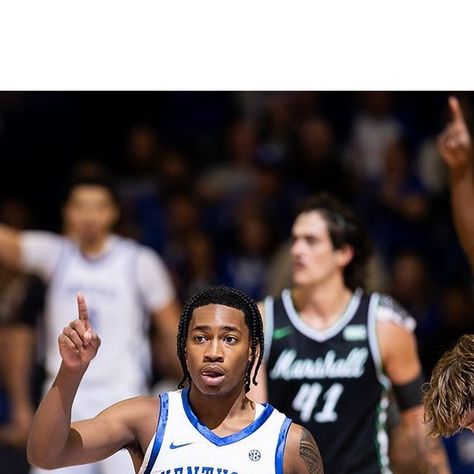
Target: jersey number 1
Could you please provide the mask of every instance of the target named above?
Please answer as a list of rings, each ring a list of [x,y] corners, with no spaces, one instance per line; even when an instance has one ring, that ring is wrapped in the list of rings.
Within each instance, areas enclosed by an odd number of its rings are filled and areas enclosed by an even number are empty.
[[[305,383],[301,387],[292,404],[292,408],[300,412],[300,418],[303,423],[309,421],[321,395],[323,388],[320,383],[315,383],[311,384]],[[343,385],[339,383],[334,383],[323,395],[324,404],[321,411],[314,414],[314,419],[319,422],[332,422],[337,420],[337,414],[335,409],[339,399],[344,389]]]

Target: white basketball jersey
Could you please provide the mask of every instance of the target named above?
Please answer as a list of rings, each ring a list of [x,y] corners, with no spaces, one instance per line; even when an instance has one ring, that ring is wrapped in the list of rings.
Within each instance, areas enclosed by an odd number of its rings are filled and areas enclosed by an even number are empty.
[[[188,398],[188,389],[160,394],[160,417],[157,430],[147,449],[139,474],[249,474],[253,473],[264,474],[283,474],[283,460],[286,438],[291,420],[268,404],[258,405],[257,417],[251,424],[241,431],[224,437],[219,437],[201,423],[192,410]]]
[[[114,402],[140,394],[146,393],[150,362],[150,350],[147,334],[149,322],[136,282],[136,262],[139,246],[131,240],[114,237],[107,251],[98,259],[90,260],[81,253],[77,246],[65,239],[63,249],[49,286],[46,303],[46,311],[47,317],[45,330],[46,348],[46,370],[50,383],[57,372],[61,360],[57,345],[57,337],[68,323],[77,316],[76,293],[81,292],[86,296],[92,328],[99,334],[102,343],[97,355],[90,365],[79,388],[73,408],[73,419],[95,416],[100,411]]]

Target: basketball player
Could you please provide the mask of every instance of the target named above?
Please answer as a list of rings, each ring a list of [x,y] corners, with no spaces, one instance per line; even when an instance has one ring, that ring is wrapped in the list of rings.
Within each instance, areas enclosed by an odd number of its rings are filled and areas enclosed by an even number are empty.
[[[424,400],[425,420],[430,430],[430,434],[434,436],[452,436],[462,429],[467,428],[474,432],[474,334],[461,336],[454,348],[444,353],[433,369],[432,375],[426,389]]]
[[[271,406],[255,404],[246,397],[253,376],[254,383],[262,358],[263,344],[262,320],[255,303],[240,291],[225,287],[209,287],[191,297],[181,316],[178,338],[178,352],[184,375],[181,386],[188,380],[189,387],[177,391],[160,394],[160,400],[149,397],[138,397],[122,401],[108,408],[92,419],[70,423],[71,406],[82,379],[101,343],[91,325],[84,296],[77,296],[79,318],[65,327],[58,340],[62,363],[54,384],[43,400],[36,414],[28,443],[29,461],[47,468],[92,462],[102,459],[123,448],[128,451],[139,474],[226,474],[273,473],[296,474],[323,473],[321,458],[316,443],[307,430],[295,424]]]
[[[385,428],[388,404],[387,393],[392,386],[401,411],[402,422],[406,425],[406,437],[414,459],[402,459],[404,465],[410,465],[402,472],[424,472],[449,473],[447,461],[440,444],[425,436],[422,424],[422,375],[413,332],[414,320],[389,297],[382,294],[366,294],[363,290],[365,266],[370,254],[371,246],[354,214],[329,194],[321,194],[309,200],[293,222],[291,247],[293,288],[284,290],[278,298],[267,297],[261,306],[266,328],[266,384],[258,385],[250,396],[260,401],[265,399],[303,425],[318,439],[326,474],[356,473],[361,474],[391,473],[388,455],[388,438]],[[401,454],[408,457],[408,450]]]
[[[458,101],[455,97],[449,97],[449,107],[451,115],[451,120],[439,136],[437,142],[439,152],[448,166],[451,195],[452,209],[456,230],[462,246],[468,257],[472,268],[474,268],[474,241],[472,237],[474,233],[474,223],[472,210],[474,206],[474,180],[472,139],[462,111]]]
[[[88,296],[90,305],[89,315],[95,326],[103,335],[103,348],[93,367],[87,372],[76,398],[73,410],[73,420],[90,417],[116,401],[147,392],[150,359],[148,337],[150,314],[168,348],[168,360],[171,365],[176,358],[176,366],[179,372],[179,363],[175,355],[174,341],[177,330],[179,310],[168,274],[160,258],[152,251],[131,240],[122,238],[111,233],[119,213],[115,190],[107,177],[100,175],[86,175],[72,181],[64,208],[64,221],[67,237],[45,232],[20,232],[0,225],[0,258],[3,262],[41,276],[47,283],[44,329],[44,341],[46,377],[45,390],[51,386],[61,362],[56,346],[56,338],[74,312],[73,297],[79,290]],[[61,473],[88,474],[113,474],[134,472],[130,460],[123,452],[99,465],[60,471]]]

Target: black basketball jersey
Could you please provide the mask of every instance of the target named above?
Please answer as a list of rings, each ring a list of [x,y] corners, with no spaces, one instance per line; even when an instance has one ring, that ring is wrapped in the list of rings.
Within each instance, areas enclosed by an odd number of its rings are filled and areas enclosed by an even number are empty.
[[[382,374],[381,360],[376,337],[376,312],[382,297],[378,294],[366,295],[359,289],[355,291],[344,313],[337,322],[327,329],[320,331],[313,329],[300,318],[293,304],[290,290],[286,289],[277,300],[270,297],[265,300],[267,366],[269,402],[296,422],[306,427],[314,436],[319,446],[323,460],[326,474],[389,474],[388,441],[385,425],[387,416],[389,380]]]

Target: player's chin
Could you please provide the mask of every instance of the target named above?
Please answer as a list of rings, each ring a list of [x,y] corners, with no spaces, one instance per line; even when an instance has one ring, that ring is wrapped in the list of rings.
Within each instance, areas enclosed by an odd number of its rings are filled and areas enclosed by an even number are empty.
[[[195,380],[194,382],[197,386],[200,392],[204,395],[211,398],[221,397],[231,391],[231,388],[229,384],[225,379],[224,375],[221,380],[215,380],[211,381],[207,380],[202,380],[206,377],[200,377],[198,381]]]
[[[306,285],[310,283],[311,279],[308,274],[304,271],[294,271],[292,277],[293,283],[296,285]]]

